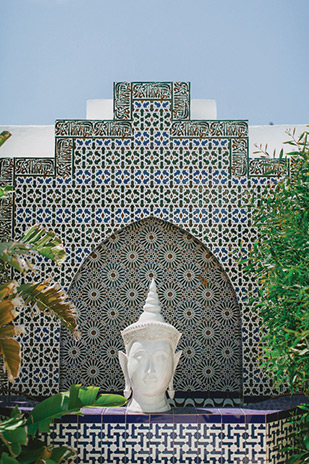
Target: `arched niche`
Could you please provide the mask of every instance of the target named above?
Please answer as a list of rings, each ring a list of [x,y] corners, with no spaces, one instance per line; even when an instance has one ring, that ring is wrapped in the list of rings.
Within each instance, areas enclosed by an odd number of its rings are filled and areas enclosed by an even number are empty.
[[[220,263],[204,244],[182,229],[170,223],[153,217],[149,217],[122,228],[105,240],[86,258],[72,282],[69,293],[77,308],[79,316],[79,324],[82,338],[75,342],[65,328],[61,331],[61,389],[67,389],[71,384],[78,383],[100,386],[102,391],[121,391],[124,386],[123,376],[118,362],[117,351],[123,348],[120,331],[137,320],[142,311],[151,278],[155,278],[165,320],[175,326],[183,333],[179,346],[184,352],[176,372],[174,386],[177,392],[226,392],[234,396],[241,394],[242,386],[241,322],[240,311],[232,284]]]

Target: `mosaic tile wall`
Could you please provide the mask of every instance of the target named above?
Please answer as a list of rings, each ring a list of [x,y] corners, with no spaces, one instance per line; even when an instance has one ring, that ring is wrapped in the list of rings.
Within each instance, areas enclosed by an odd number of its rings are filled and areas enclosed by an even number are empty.
[[[119,332],[137,320],[143,309],[151,279],[155,278],[165,320],[175,325],[182,335],[178,348],[183,351],[175,377],[174,386],[176,391],[234,392],[241,396],[242,388],[241,325],[240,312],[234,290],[220,264],[204,245],[186,232],[165,221],[151,217],[132,224],[115,233],[86,258],[70,288],[70,294],[78,310],[82,338],[76,343],[68,333],[63,332],[61,355],[61,390],[67,390],[72,384],[81,382],[85,385],[100,385],[103,391],[120,391],[124,389],[124,382],[118,359],[118,350],[125,350]]]
[[[169,464],[187,463],[236,464],[285,464],[292,452],[280,452],[278,448],[286,446],[292,446],[293,442],[292,432],[294,431],[289,418],[270,419],[266,416],[256,416],[244,415],[235,409],[233,413],[225,415],[223,410],[194,414],[178,414],[128,415],[114,414],[112,409],[103,411],[98,410],[97,415],[91,415],[64,417],[61,422],[54,423],[49,439],[54,445],[65,445],[73,447],[78,453],[77,462],[94,464],[108,462],[128,464],[142,462],[148,464],[162,462]]]
[[[50,277],[68,289],[83,262],[99,244],[126,226],[151,216],[181,228],[205,245],[222,266],[235,290],[242,319],[243,383],[244,395],[265,395],[275,392],[259,370],[257,358],[259,335],[258,319],[245,304],[248,289],[254,285],[237,262],[233,252],[245,255],[255,237],[246,205],[252,194],[261,195],[274,184],[277,175],[288,173],[288,166],[276,160],[248,158],[247,121],[190,121],[190,87],[188,83],[116,83],[114,89],[114,121],[55,121],[55,159],[0,159],[0,180],[2,184],[15,183],[13,205],[7,200],[2,201],[0,211],[0,237],[19,236],[32,224],[38,223],[56,231],[63,241],[69,256],[64,267],[58,268],[48,262],[41,261],[42,277]],[[33,322],[29,315],[23,315],[20,322],[25,323],[28,333],[23,339],[23,366],[17,384],[35,394],[49,394],[58,390],[60,379],[60,325],[41,314]],[[110,312],[102,307],[100,315],[103,321]],[[94,262],[91,278],[95,275],[96,266]],[[68,343],[63,333],[63,347]],[[96,357],[94,344],[92,358]],[[178,304],[170,310],[176,312]]]

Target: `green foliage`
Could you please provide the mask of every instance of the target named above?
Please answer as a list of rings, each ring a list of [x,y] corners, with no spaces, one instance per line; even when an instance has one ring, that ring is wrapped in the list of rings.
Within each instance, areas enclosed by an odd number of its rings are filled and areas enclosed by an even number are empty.
[[[13,188],[11,185],[8,185],[4,186],[0,186],[0,199],[9,197],[10,192],[14,189]],[[11,133],[7,131],[3,131],[0,135],[0,147],[5,143],[12,134]]]
[[[23,332],[23,328],[15,324],[14,320],[18,317],[20,309],[24,307],[31,309],[35,308],[39,310],[53,315],[60,319],[74,335],[78,336],[75,310],[66,293],[56,284],[51,285],[49,280],[39,282],[20,284],[14,280],[9,279],[12,269],[23,274],[37,271],[31,259],[36,254],[52,260],[60,265],[66,260],[66,253],[60,241],[53,232],[47,231],[41,226],[35,225],[29,229],[20,241],[0,242],[0,276],[5,283],[0,286],[0,353],[3,357],[10,381],[17,377],[21,361],[20,350],[20,345],[13,337]]]
[[[69,392],[64,392],[56,394],[42,402],[35,408],[29,416],[27,423],[30,435],[35,435],[36,431],[43,432],[49,432],[49,426],[52,422],[54,418],[59,418],[66,414],[74,413],[78,413],[81,408],[98,407],[112,407],[122,406],[126,403],[126,399],[119,395],[112,395],[106,394],[98,396],[99,387],[81,387],[81,385],[73,385]]]
[[[299,139],[289,142],[293,147],[293,152],[289,153],[291,169],[291,174],[289,178],[278,180],[276,187],[258,202],[254,198],[252,208],[253,224],[256,228],[258,237],[250,254],[246,269],[256,278],[259,290],[251,301],[261,317],[263,330],[262,365],[268,373],[273,375],[278,386],[288,382],[291,393],[298,389],[309,395],[309,236],[309,155],[308,132],[304,132]],[[302,405],[306,411],[302,418],[302,424],[296,435],[296,444],[293,449],[294,455],[288,464],[309,462],[309,426],[308,405]]]
[[[5,198],[9,197],[10,192],[12,192],[13,188],[13,186],[9,185],[7,185],[3,187],[0,186],[0,200],[1,198]]]
[[[3,131],[2,133],[1,131],[0,138],[0,146],[2,146],[4,142],[6,142],[7,141],[9,137],[11,137],[12,134],[11,133],[7,131]]]
[[[102,407],[110,407],[123,406],[127,400],[123,397],[119,395],[98,395],[99,387],[81,387],[81,385],[73,385],[69,392],[63,392],[55,395],[43,401],[34,408],[26,420],[16,407],[12,412],[10,418],[0,424],[0,464],[11,464],[15,463],[26,464],[49,464],[60,463],[64,464],[70,461],[72,457],[76,455],[75,451],[71,448],[66,446],[55,447],[51,446],[46,446],[44,442],[36,437],[38,432],[49,432],[49,428],[55,418],[60,418],[64,415],[73,413],[77,414],[81,414],[81,408]]]
[[[247,270],[255,275],[259,288],[259,292],[255,299],[255,307],[259,312],[266,332],[264,336],[264,367],[273,373],[279,384],[288,381],[292,391],[297,387],[308,388],[309,374],[309,314],[308,310],[309,296],[309,232],[308,228],[309,220],[309,148],[307,140],[306,132],[297,143],[298,150],[291,153],[293,172],[289,179],[279,180],[274,190],[261,200],[259,206],[253,208],[253,220],[258,233],[258,238],[254,245],[248,264]]]
[[[62,245],[61,240],[56,237],[54,232],[50,231],[47,231],[43,228],[36,225],[31,227],[21,239],[24,244],[30,245],[31,249],[37,251],[41,255],[56,262],[59,266],[65,262],[67,256],[65,251]]]
[[[297,431],[291,434],[294,441],[294,446],[285,447],[280,451],[287,452],[293,452],[293,455],[288,459],[287,464],[293,464],[295,463],[300,464],[305,463],[309,463],[309,405],[299,405],[299,410],[303,410],[305,412],[299,417],[299,411],[295,412],[293,418],[293,422],[296,427]]]

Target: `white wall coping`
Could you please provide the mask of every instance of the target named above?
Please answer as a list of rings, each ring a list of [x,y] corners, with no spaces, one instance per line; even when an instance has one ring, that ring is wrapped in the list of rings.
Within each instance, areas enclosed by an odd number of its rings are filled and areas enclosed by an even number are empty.
[[[11,158],[16,157],[32,158],[36,157],[45,158],[54,157],[55,148],[54,129],[54,125],[38,126],[23,126],[12,125],[8,126],[0,126],[0,133],[3,131],[9,131],[12,135],[0,148],[0,158],[5,157]],[[272,157],[274,149],[276,151],[276,157],[278,157],[282,147],[285,154],[292,150],[292,147],[283,143],[290,139],[286,132],[289,128],[292,132],[295,127],[295,136],[296,138],[304,131],[309,129],[305,124],[298,124],[296,125],[271,125],[249,126],[249,153],[250,157],[260,157],[260,154],[254,154],[253,152],[257,151],[255,144],[259,145],[262,144],[263,148],[268,144],[268,151]]]
[[[86,119],[94,119],[92,120],[101,119],[113,119],[113,99],[94,99],[92,100],[87,100],[86,115]],[[215,100],[211,100],[193,99],[191,102],[191,119],[207,119],[212,120],[217,119],[217,105]]]
[[[42,158],[49,157],[54,157],[55,146],[54,131],[54,125],[38,125],[34,126],[26,125],[11,125],[9,126],[0,126],[0,133],[4,131],[9,131],[12,135],[0,148],[0,157],[7,157],[11,158],[16,157],[22,157],[31,158],[38,157]]]

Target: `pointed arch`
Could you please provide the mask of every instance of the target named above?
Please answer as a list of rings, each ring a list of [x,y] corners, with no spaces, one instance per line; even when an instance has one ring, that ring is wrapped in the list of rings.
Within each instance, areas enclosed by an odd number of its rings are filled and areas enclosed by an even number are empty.
[[[121,391],[125,385],[118,361],[117,351],[123,348],[120,331],[138,319],[144,304],[151,279],[155,278],[165,320],[175,326],[183,334],[179,346],[183,353],[175,378],[175,390],[186,392],[223,392],[238,396],[242,390],[242,355],[240,310],[233,287],[226,273],[217,259],[203,243],[184,230],[169,222],[153,217],[148,217],[118,230],[100,244],[84,261],[72,282],[69,293],[77,308],[82,339],[75,342],[64,328],[61,335],[61,389],[66,389],[73,383],[91,384],[100,386],[104,391]]]

